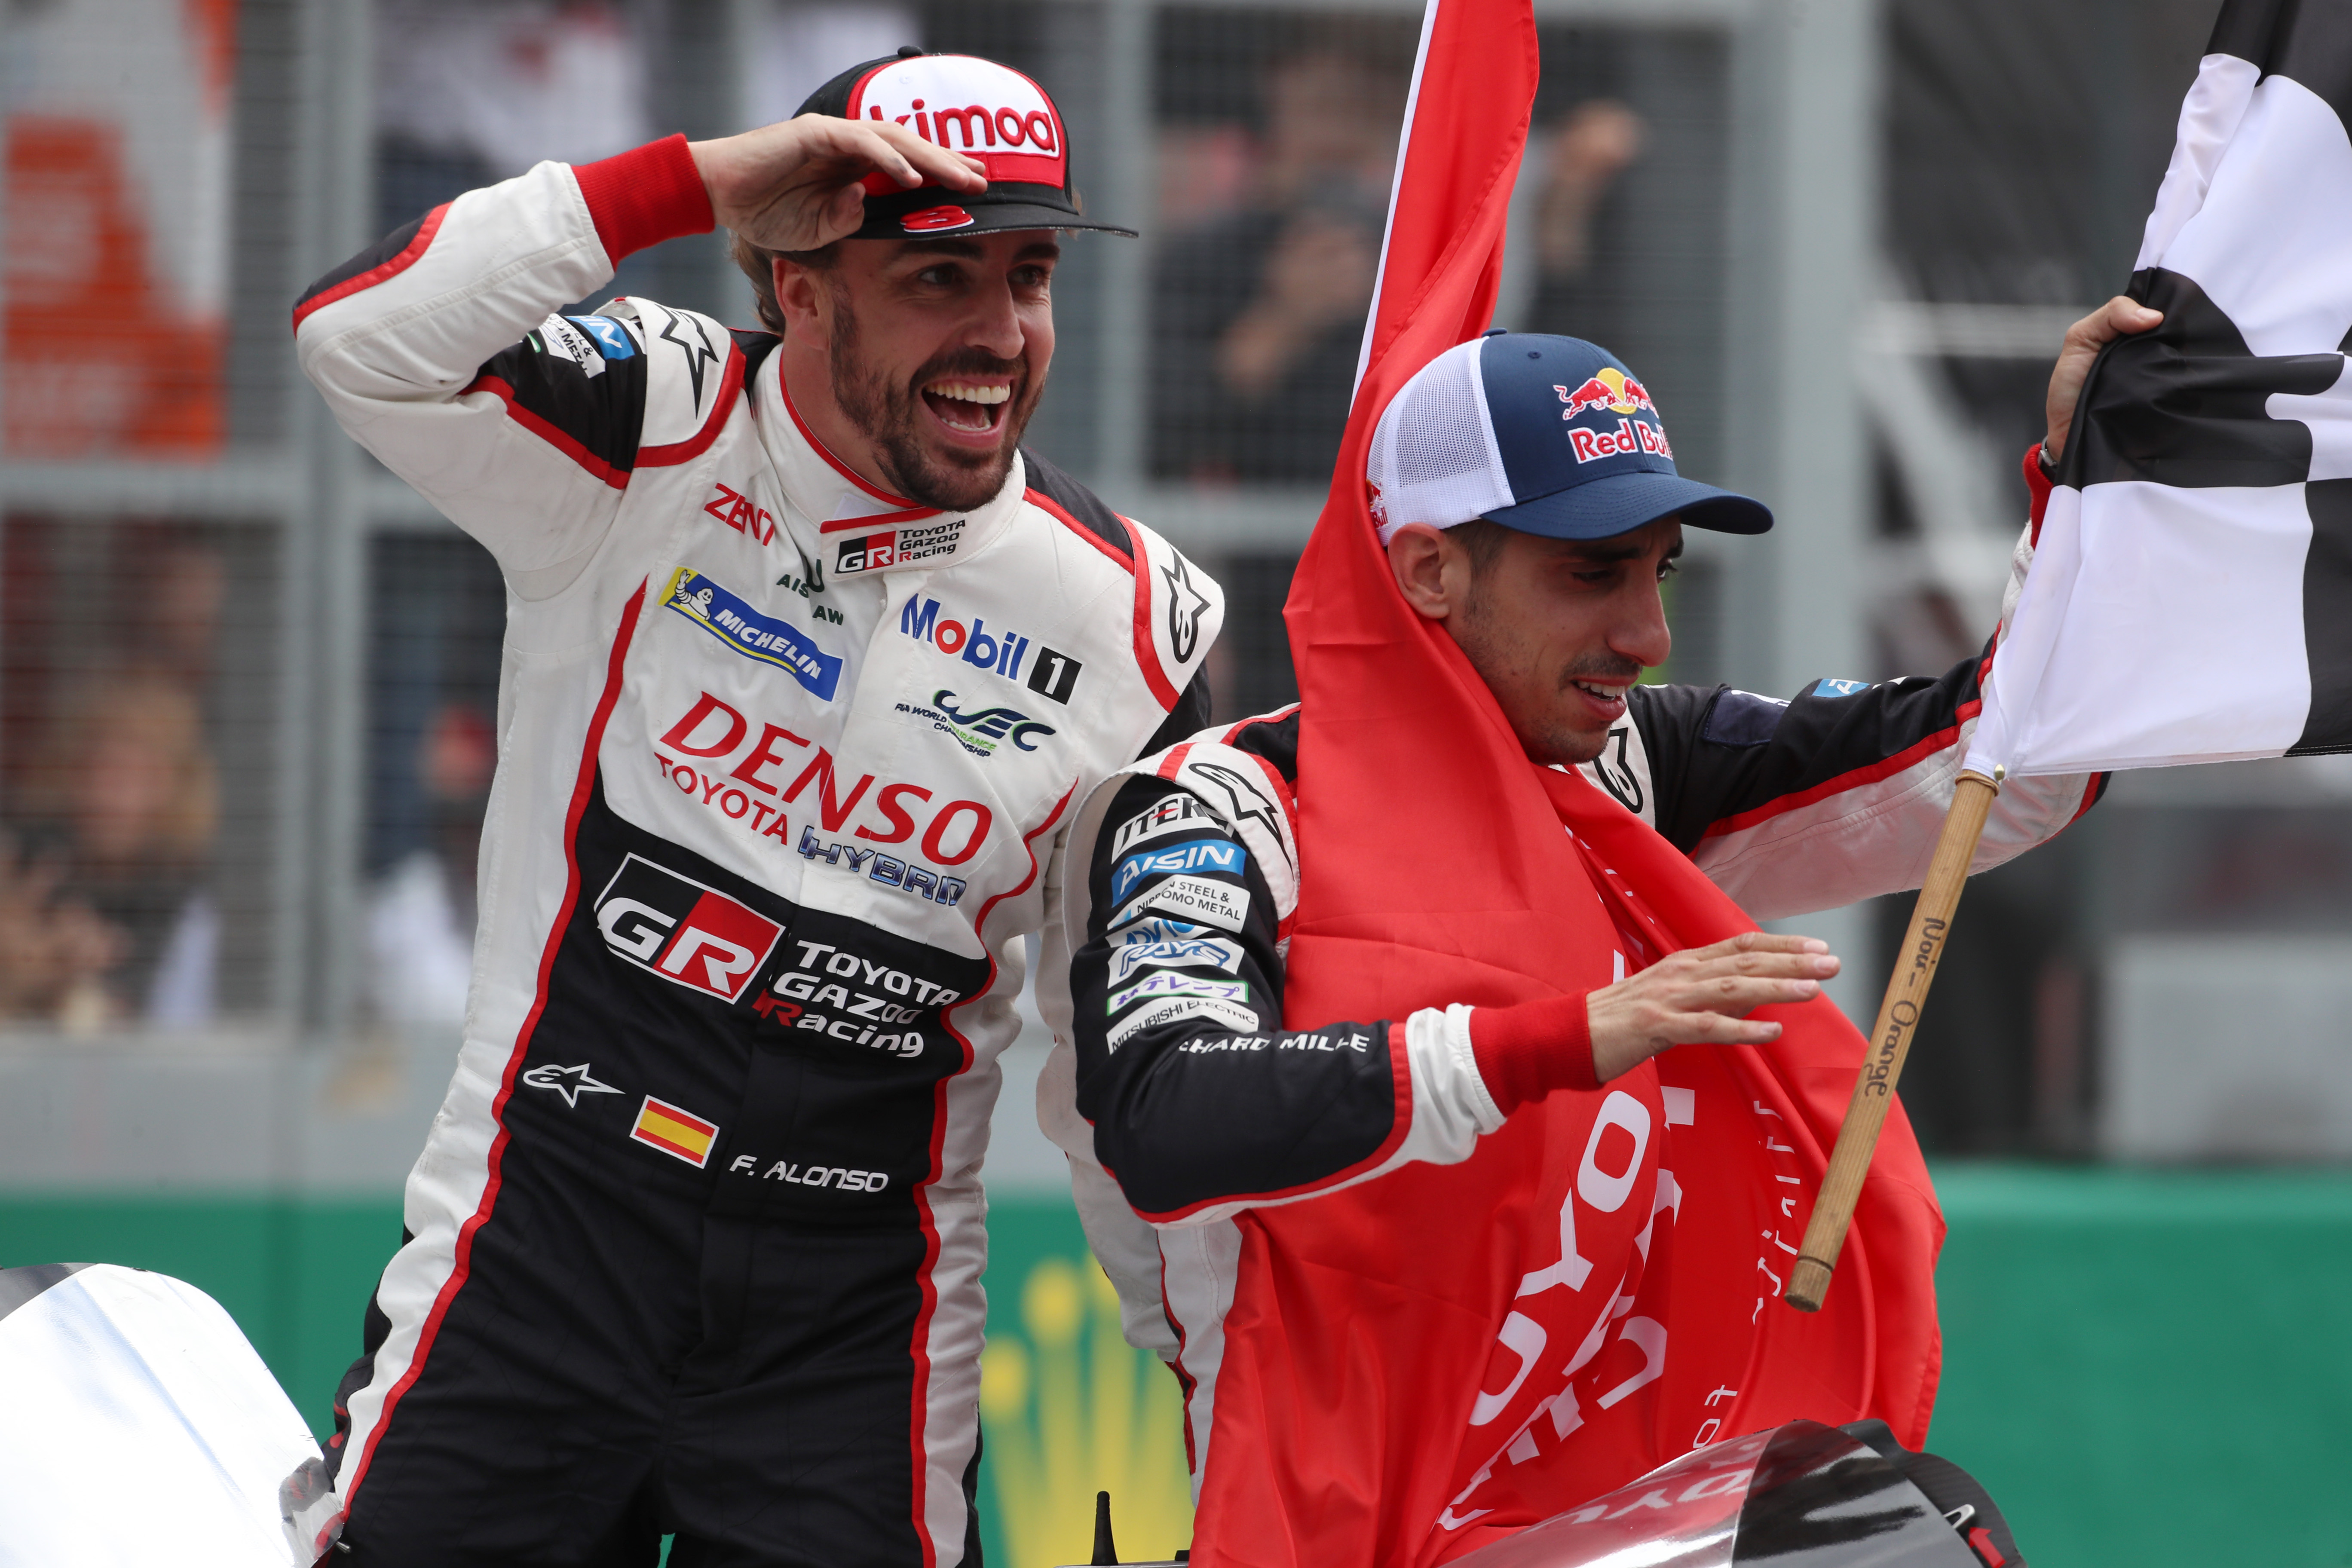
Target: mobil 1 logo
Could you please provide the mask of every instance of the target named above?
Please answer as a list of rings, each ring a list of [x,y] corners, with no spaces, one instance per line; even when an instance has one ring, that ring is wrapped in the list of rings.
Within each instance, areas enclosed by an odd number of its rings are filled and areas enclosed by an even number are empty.
[[[1058,703],[1067,704],[1082,669],[1081,662],[1049,647],[1040,647],[1026,681],[1027,689]]]
[[[685,988],[732,1003],[741,998],[783,934],[782,926],[727,895],[631,853],[597,898],[593,914],[607,948],[623,961]]]

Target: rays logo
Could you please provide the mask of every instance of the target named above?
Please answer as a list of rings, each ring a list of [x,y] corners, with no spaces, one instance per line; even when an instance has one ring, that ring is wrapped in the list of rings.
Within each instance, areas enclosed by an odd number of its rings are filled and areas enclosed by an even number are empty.
[[[1139,969],[1211,967],[1229,973],[1236,971],[1243,955],[1241,948],[1230,942],[1210,936],[1161,942],[1128,942],[1118,944],[1111,952],[1112,982],[1125,982]]]
[[[731,1003],[740,998],[780,940],[783,928],[732,898],[631,854],[598,897],[593,916],[607,947],[624,961],[678,985]]]

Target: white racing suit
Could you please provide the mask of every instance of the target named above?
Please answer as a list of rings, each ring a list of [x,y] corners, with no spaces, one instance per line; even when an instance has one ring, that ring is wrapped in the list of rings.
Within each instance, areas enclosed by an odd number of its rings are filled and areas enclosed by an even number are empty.
[[[569,319],[550,313],[606,283],[619,255],[711,221],[680,138],[578,170],[551,163],[451,202],[320,281],[296,311],[300,362],[348,432],[493,552],[509,586],[496,781],[484,826],[477,960],[457,1071],[405,1192],[406,1240],[382,1277],[332,1450],[349,1563],[646,1562],[659,1534],[677,1533],[678,1562],[925,1565],[973,1560],[984,1208],[980,1173],[1028,932],[1055,929],[1047,873],[1079,800],[1113,770],[1206,719],[1199,670],[1223,615],[1218,588],[1160,540],[1031,455],[977,510],[946,515],[877,491],[830,458],[799,421],[768,337],[638,300]]]

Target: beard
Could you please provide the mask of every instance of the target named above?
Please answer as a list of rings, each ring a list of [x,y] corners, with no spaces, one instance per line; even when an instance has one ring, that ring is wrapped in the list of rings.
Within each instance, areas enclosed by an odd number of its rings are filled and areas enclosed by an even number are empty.
[[[835,290],[830,374],[833,396],[845,416],[873,445],[885,478],[899,494],[919,504],[949,512],[971,511],[995,497],[1003,486],[1021,437],[1043,393],[1043,376],[1030,380],[1026,360],[1003,358],[973,346],[934,356],[904,383],[893,382],[887,371],[864,362],[856,314],[845,290]],[[960,375],[1012,377],[1013,395],[1004,407],[997,446],[990,451],[933,450],[923,442],[924,421],[930,417],[920,388],[938,380]]]

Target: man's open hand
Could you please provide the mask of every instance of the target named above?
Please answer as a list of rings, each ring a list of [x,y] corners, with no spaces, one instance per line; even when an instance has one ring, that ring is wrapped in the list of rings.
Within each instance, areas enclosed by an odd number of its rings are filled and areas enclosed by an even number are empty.
[[[1681,1044],[1766,1044],[1780,1037],[1781,1025],[1746,1018],[1758,1006],[1806,1001],[1820,994],[1821,982],[1838,973],[1840,963],[1819,939],[1756,931],[1705,947],[1675,952],[1637,973],[1588,994],[1587,1006],[1595,1074],[1604,1084],[1653,1056]]]
[[[984,190],[987,182],[977,161],[936,146],[898,124],[807,114],[735,136],[688,144],[719,225],[770,250],[813,250],[855,232],[863,223],[863,178],[877,171],[908,189],[929,181],[950,193]]]
[[[2160,312],[2118,295],[2067,329],[2049,386],[2046,404],[2047,431],[2043,444],[2044,459],[2054,465],[2067,437],[2081,393],[2090,369],[2100,350],[2117,338],[2151,330],[2164,320]]]

